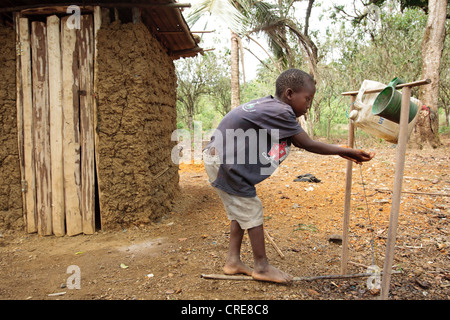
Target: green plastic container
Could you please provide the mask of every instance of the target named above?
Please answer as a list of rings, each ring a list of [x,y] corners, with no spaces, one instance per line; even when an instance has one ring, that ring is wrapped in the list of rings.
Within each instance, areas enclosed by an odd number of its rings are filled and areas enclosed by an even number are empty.
[[[402,95],[394,88],[399,84],[404,83],[402,80],[396,77],[390,82],[386,88],[381,91],[375,100],[372,107],[372,112],[373,114],[387,119],[396,123],[400,123],[401,105]],[[416,115],[418,110],[418,106],[414,103],[410,102],[409,118],[408,123],[412,121]]]

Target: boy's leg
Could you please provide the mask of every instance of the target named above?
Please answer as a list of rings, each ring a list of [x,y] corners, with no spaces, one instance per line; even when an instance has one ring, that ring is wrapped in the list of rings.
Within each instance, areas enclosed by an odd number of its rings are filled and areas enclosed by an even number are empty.
[[[250,238],[251,243],[254,257],[254,269],[252,275],[253,279],[259,280],[275,282],[280,283],[288,283],[292,281],[292,276],[284,272],[277,269],[269,264],[266,254],[265,248],[265,244],[264,233],[263,225],[261,225],[247,230]]]
[[[225,265],[223,269],[224,273],[229,275],[234,274],[241,274],[252,275],[252,269],[243,264],[243,263],[240,259],[240,252],[244,231],[236,220],[231,220],[229,248],[227,257]]]

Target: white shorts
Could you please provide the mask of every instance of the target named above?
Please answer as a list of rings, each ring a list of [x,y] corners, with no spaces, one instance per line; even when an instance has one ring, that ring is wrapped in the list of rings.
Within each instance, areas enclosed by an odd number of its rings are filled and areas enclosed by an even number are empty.
[[[214,188],[217,192],[223,203],[229,220],[236,220],[243,230],[254,228],[263,224],[263,207],[261,201],[257,196],[253,197],[242,197],[228,193],[217,188]],[[210,155],[207,148],[203,154],[204,164],[210,183],[214,182],[216,180],[220,164],[218,156]]]

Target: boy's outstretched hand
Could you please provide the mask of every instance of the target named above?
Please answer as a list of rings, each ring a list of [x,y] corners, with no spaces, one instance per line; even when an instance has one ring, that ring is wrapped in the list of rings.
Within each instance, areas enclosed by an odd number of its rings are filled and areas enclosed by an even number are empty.
[[[349,154],[345,155],[339,155],[342,157],[346,159],[354,162],[358,164],[362,164],[362,162],[366,162],[369,161],[374,158],[375,154],[374,152],[366,152],[362,150],[358,149],[353,149],[348,146],[344,145],[339,146],[341,147],[350,149],[353,151],[350,156]]]
[[[344,158],[352,161],[360,165],[363,162],[369,161],[376,155],[372,152],[368,153],[362,150],[354,149],[344,145],[332,145],[314,140],[309,137],[304,131],[292,137],[292,142],[296,147],[305,149],[307,151],[318,154],[329,155],[338,155]]]

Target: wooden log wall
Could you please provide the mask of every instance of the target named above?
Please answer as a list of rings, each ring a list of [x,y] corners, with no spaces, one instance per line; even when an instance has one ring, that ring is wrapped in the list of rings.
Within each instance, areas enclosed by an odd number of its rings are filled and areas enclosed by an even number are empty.
[[[73,29],[67,22],[70,16],[60,18],[55,15],[47,17],[46,22],[30,20],[17,14],[16,19],[19,58],[17,62],[19,83],[17,87],[19,99],[17,101],[18,119],[22,122],[19,128],[19,149],[23,151],[20,159],[23,164],[22,177],[23,182],[25,217],[28,233],[37,232],[41,235],[72,236],[82,233],[91,234],[95,232],[95,181],[96,177],[95,158],[95,109],[94,72],[95,42],[94,31],[99,29],[100,18],[94,19],[92,14],[81,15],[80,29]],[[101,15],[101,11],[97,8],[97,16]]]
[[[17,98],[19,154],[21,167],[24,217],[27,232],[43,235],[69,236],[94,233],[100,217],[96,203],[102,208],[101,181],[98,177],[98,164],[100,160],[96,152],[99,138],[96,131],[98,102],[96,96],[98,84],[97,33],[102,23],[108,25],[111,18],[117,20],[121,18],[137,24],[141,22],[142,9],[128,5],[120,11],[116,8],[82,7],[79,28],[73,28],[73,15],[66,14],[67,7],[50,7],[22,10],[14,14],[18,45],[17,74]]]

